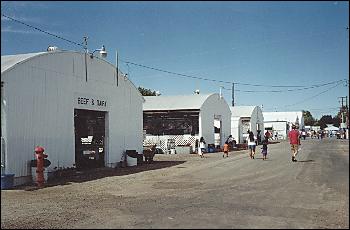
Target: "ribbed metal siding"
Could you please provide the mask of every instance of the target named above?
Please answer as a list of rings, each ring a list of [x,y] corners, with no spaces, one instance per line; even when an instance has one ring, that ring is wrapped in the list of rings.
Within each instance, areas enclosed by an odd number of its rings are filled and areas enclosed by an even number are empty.
[[[74,93],[86,93],[103,96],[108,99],[109,106],[108,110],[109,116],[109,151],[107,163],[114,163],[119,161],[122,153],[126,149],[131,148],[142,151],[142,97],[137,90],[128,80],[124,81],[122,76],[118,79],[120,83],[117,88],[115,79],[116,75],[115,68],[109,64],[100,60],[90,59],[88,63],[88,82],[85,78],[84,56],[77,53],[58,53],[39,56],[17,66],[11,70],[2,74],[2,78],[5,82],[5,97],[7,104],[5,109],[7,129],[7,160],[8,166],[6,170],[9,173],[15,173],[16,177],[30,175],[29,161],[34,158],[34,149],[36,145],[43,145],[52,164],[49,168],[50,171],[55,167],[71,167],[75,161],[74,138]]]
[[[224,142],[230,134],[231,130],[231,112],[229,106],[226,101],[222,97],[220,100],[219,94],[214,94],[209,96],[203,104],[201,108],[200,115],[200,136],[203,136],[205,139],[207,144],[215,144],[214,135],[214,115],[220,115],[222,123],[221,132],[222,136],[221,137],[221,146],[223,146]]]

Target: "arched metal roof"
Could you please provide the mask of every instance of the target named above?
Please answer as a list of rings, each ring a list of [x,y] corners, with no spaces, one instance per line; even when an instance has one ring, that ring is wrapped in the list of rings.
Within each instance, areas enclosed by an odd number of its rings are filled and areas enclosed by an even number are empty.
[[[41,52],[39,53],[31,53],[25,54],[9,55],[1,56],[1,73],[3,73],[8,70],[15,66],[15,65],[26,61],[36,56],[37,56],[47,53],[45,52]]]
[[[230,106],[230,110],[231,110],[232,117],[251,117],[253,113],[255,108],[259,106],[233,106],[235,107]]]
[[[143,111],[148,111],[171,110],[177,110],[196,109],[200,110],[202,106],[209,97],[218,94],[216,93],[214,94],[199,94],[187,95],[165,96],[144,96],[145,100],[145,102],[143,105]]]
[[[35,58],[42,55],[47,55],[59,53],[72,53],[85,54],[77,51],[62,50],[58,50],[56,51],[46,52],[30,53],[26,54],[8,55],[1,56],[1,73],[3,73],[13,68],[15,65],[20,64],[29,60],[33,58]],[[114,65],[104,59],[98,58],[100,57],[93,57],[109,64],[110,65],[114,68],[116,68]]]

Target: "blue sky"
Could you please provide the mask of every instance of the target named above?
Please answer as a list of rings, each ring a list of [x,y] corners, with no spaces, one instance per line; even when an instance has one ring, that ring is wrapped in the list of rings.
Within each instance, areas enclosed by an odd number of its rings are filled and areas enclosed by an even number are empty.
[[[88,46],[91,51],[105,45],[108,52],[107,60],[115,65],[117,49],[119,53],[121,71],[128,74],[134,85],[158,91],[163,95],[192,94],[194,90],[199,89],[201,93],[219,92],[221,85],[224,97],[228,104],[232,102],[231,82],[235,82],[235,105],[263,105],[263,111],[293,111],[308,110],[317,120],[323,115],[335,115],[340,107],[339,97],[349,96],[348,87],[344,82],[335,82],[344,79],[349,80],[349,29],[349,3],[344,1],[316,2],[213,2],[107,2],[40,2],[13,2],[1,1],[1,13],[46,31],[78,43],[82,42],[84,36],[88,36]],[[1,54],[6,55],[45,51],[49,45],[55,45],[61,49],[84,51],[81,47],[45,34],[10,20],[2,16],[1,23]],[[224,83],[187,78],[148,69],[131,64],[126,65],[125,61],[186,75],[228,82]],[[303,86],[308,89],[289,87],[270,87],[273,86]],[[245,84],[262,85],[258,87]]]

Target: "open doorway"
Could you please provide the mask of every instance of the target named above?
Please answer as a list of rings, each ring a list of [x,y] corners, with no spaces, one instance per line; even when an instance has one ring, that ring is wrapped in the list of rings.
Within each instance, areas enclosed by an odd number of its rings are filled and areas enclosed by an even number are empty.
[[[222,143],[221,144],[222,140],[221,142],[222,134],[222,122],[220,118],[214,118],[214,140],[215,148],[219,149]]]
[[[106,112],[101,111],[83,110],[79,109],[75,109],[74,112],[75,143],[75,163],[78,170],[96,168],[100,167],[104,167],[105,161],[105,118]]]

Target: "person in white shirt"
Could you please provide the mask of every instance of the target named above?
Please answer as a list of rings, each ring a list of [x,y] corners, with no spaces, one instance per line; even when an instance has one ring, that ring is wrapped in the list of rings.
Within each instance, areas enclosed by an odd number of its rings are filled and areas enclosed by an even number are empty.
[[[203,152],[204,154],[206,151],[206,143],[203,137],[201,137],[200,140],[199,146],[198,153],[202,159],[203,158],[204,158]]]
[[[199,146],[202,151],[202,156],[203,154],[203,153],[207,152],[205,145],[206,145],[204,138],[205,137],[201,137],[200,141],[199,142]]]
[[[254,159],[256,145],[256,141],[257,139],[251,130],[250,132],[249,130],[249,134],[247,138],[248,147],[249,151],[249,155],[251,159]]]
[[[301,134],[304,140],[306,139],[306,133],[304,129],[303,128]]]

